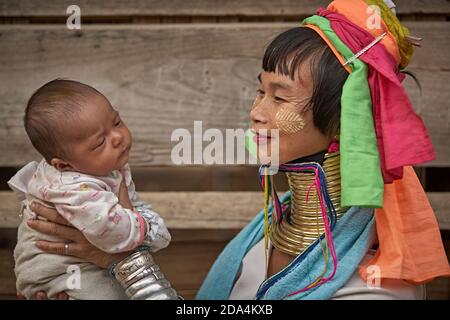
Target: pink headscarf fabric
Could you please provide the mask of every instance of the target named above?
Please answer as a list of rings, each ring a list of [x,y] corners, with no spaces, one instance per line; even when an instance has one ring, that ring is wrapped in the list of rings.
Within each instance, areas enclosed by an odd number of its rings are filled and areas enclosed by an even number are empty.
[[[372,99],[374,120],[382,172],[385,183],[391,183],[395,180],[403,177],[403,166],[421,164],[435,159],[435,152],[426,128],[422,120],[415,112],[406,92],[401,83],[404,77],[398,70],[396,62],[381,43],[378,43],[358,58],[367,64],[369,72],[368,78]],[[317,14],[328,19],[334,31],[339,37],[355,54],[375,39],[370,33],[349,21],[341,14],[325,9],[319,9]]]

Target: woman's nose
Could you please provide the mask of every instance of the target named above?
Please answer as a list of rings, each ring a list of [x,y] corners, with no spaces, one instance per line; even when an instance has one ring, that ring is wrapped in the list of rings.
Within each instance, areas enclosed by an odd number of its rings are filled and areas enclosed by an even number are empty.
[[[266,124],[268,121],[267,113],[265,112],[261,102],[254,104],[252,109],[250,113],[250,117],[253,123],[261,123]]]

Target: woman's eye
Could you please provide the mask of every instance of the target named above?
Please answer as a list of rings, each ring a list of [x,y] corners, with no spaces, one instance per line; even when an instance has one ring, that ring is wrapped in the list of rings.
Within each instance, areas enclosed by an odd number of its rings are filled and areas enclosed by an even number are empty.
[[[275,96],[274,100],[277,102],[286,102],[286,100],[282,98]]]
[[[121,125],[121,120],[119,120],[115,122],[115,126],[117,127]]]
[[[260,89],[259,90],[258,88],[257,93],[259,96],[264,96],[265,92]]]

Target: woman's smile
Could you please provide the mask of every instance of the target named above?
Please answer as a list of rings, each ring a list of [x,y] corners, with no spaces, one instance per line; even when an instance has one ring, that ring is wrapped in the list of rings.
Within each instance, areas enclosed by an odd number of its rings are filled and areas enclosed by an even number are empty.
[[[257,132],[253,132],[255,133],[253,139],[254,142],[259,145],[262,144],[267,144],[272,138],[272,137],[268,135],[264,135]]]

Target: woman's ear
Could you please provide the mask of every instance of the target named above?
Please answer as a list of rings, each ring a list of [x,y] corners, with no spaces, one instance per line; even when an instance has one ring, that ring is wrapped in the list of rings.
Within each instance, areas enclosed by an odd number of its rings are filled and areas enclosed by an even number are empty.
[[[57,158],[52,158],[50,163],[53,167],[59,171],[72,171],[73,169],[73,167],[67,162],[61,159]]]

